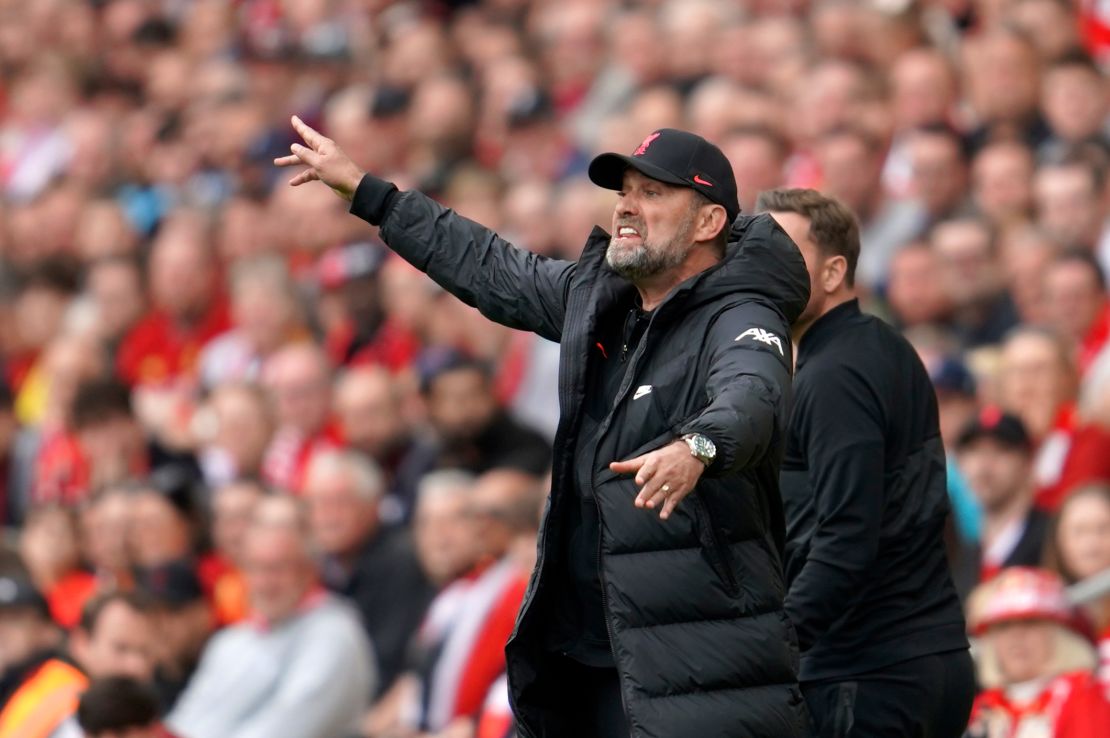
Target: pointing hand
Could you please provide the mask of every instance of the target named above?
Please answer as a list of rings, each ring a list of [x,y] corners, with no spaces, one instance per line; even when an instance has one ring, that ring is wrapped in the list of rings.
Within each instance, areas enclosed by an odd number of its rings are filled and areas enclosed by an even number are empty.
[[[292,154],[274,159],[274,165],[282,167],[306,164],[309,168],[301,172],[291,179],[289,185],[296,186],[316,180],[323,182],[344,199],[350,201],[364,174],[345,152],[336,145],[334,141],[324,136],[306,124],[298,116],[292,116],[292,124],[307,146],[296,143],[291,145]]]

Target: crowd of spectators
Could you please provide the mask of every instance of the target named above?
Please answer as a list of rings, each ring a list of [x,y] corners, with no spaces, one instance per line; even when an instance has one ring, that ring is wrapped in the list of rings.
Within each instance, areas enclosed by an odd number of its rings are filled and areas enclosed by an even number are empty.
[[[598,151],[629,151],[657,127],[688,128],[719,144],[735,167],[742,207],[750,213],[758,192],[780,186],[814,187],[847,203],[863,226],[859,279],[866,307],[905,331],[934,377],[949,460],[953,565],[976,632],[1013,634],[1009,619],[1072,620],[1058,588],[1110,569],[1110,94],[1110,8],[1090,0],[0,0],[0,523],[8,533],[0,554],[0,736],[106,735],[123,728],[188,738],[235,736],[504,738],[511,731],[501,653],[528,578],[557,418],[557,346],[490,323],[395,256],[322,184],[292,189],[271,160],[288,152],[293,113],[331,137],[366,170],[427,193],[533,252],[573,260],[594,224],[608,225],[614,196],[588,183],[584,165]],[[1087,607],[1077,646],[1087,657],[1012,665],[1000,636],[994,686],[1076,670],[1098,673],[1094,647],[1101,635],[1101,684],[1110,685],[1110,597]],[[1014,614],[997,595],[1000,570],[1046,566],[1011,585],[1044,594],[1045,608]],[[980,729],[1005,697],[989,691],[978,709]]]

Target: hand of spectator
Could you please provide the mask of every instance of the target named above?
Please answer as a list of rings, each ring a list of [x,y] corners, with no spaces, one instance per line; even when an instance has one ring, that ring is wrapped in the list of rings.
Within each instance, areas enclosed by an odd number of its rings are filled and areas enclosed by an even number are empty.
[[[665,447],[631,459],[610,463],[610,470],[623,474],[636,474],[635,481],[641,488],[634,502],[636,507],[653,509],[662,504],[659,519],[666,520],[680,501],[692,491],[705,468],[704,464],[690,453],[690,449],[684,441],[679,440]]]
[[[293,154],[273,159],[276,166],[283,167],[303,164],[309,167],[290,180],[289,185],[294,186],[317,180],[326,184],[341,197],[348,201],[352,199],[355,191],[364,174],[343,150],[338,147],[334,141],[324,136],[306,124],[295,115],[291,119],[293,127],[308,146],[295,143],[290,146]]]

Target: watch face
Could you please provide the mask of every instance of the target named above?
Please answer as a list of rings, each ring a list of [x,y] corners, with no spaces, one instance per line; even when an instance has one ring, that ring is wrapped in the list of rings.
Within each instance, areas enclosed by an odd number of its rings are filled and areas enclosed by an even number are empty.
[[[712,463],[715,458],[716,452],[715,444],[709,439],[703,436],[694,434],[688,437],[687,442],[691,449],[691,453],[706,464]]]

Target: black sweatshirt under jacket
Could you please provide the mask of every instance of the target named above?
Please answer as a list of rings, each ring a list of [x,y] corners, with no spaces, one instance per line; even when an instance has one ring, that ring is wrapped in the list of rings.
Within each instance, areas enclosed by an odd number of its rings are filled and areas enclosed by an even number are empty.
[[[942,535],[948,508],[945,461],[934,391],[923,365],[911,345],[879,318],[862,313],[854,299],[821,316],[800,339],[795,381],[795,400],[780,481],[787,521],[786,570],[789,587],[786,605],[797,631],[802,654],[801,681],[855,676],[920,656],[966,648],[965,624],[946,558]]]

